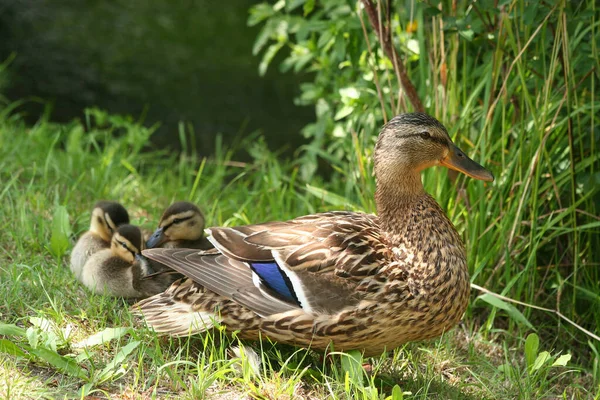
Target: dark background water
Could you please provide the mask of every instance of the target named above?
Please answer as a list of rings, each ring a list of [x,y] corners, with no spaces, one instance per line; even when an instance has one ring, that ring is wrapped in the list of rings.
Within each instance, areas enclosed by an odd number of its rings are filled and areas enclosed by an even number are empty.
[[[313,118],[313,109],[294,106],[293,99],[299,92],[298,86],[302,77],[279,74],[274,63],[265,77],[258,77],[259,57],[252,56],[252,46],[259,28],[246,26],[248,9],[256,1],[242,0],[215,1],[203,0],[167,1],[113,0],[24,0],[20,1],[0,0],[0,62],[12,55],[16,56],[9,68],[9,79],[0,88],[0,92],[11,100],[40,98],[52,104],[51,119],[61,122],[82,116],[84,107],[97,106],[108,111],[142,117],[148,126],[158,121],[162,125],[152,139],[157,146],[178,145],[178,125],[181,120],[192,124],[197,140],[199,154],[211,154],[216,134],[222,134],[226,143],[260,129],[272,150],[284,147],[290,152],[303,141],[299,130]],[[43,109],[42,103],[32,101],[23,106],[31,121],[35,121]]]

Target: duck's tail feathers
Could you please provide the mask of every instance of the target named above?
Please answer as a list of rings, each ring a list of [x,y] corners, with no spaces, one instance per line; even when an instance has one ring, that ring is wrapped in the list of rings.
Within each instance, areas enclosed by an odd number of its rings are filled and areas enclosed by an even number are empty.
[[[132,306],[132,311],[136,314],[143,316],[148,326],[158,333],[163,334],[180,337],[189,336],[206,331],[214,327],[216,323],[219,323],[219,317],[212,312],[200,309],[191,302],[186,301],[186,297],[178,295],[183,291],[187,292],[190,288],[187,287],[193,283],[190,279],[176,282],[164,292],[145,299]]]

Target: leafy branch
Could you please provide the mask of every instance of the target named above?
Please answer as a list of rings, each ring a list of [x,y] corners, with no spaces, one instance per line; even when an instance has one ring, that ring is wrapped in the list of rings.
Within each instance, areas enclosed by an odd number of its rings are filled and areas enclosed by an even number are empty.
[[[392,37],[388,17],[387,22],[383,23],[380,18],[380,10],[376,10],[375,6],[371,0],[361,0],[368,17],[371,25],[376,34],[378,39],[382,46],[384,51],[392,63],[398,79],[407,95],[415,111],[423,112],[425,110],[415,87],[408,76],[406,69],[395,48],[392,42]],[[388,11],[389,14],[389,6]]]

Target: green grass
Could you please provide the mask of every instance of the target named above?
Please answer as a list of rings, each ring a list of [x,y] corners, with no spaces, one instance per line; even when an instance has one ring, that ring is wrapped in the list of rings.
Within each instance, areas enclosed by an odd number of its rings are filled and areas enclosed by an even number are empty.
[[[328,150],[307,146],[299,156],[303,163],[279,159],[258,136],[247,138],[235,148],[225,148],[218,140],[213,158],[200,160],[194,153],[190,134],[183,127],[171,137],[184,148],[180,155],[145,147],[153,131],[129,119],[88,109],[85,121],[59,125],[42,118],[35,126],[26,126],[18,113],[18,102],[0,106],[0,322],[0,396],[14,398],[69,398],[92,392],[94,396],[120,398],[302,398],[481,399],[600,398],[600,342],[550,312],[503,301],[473,290],[470,305],[460,325],[440,339],[406,345],[377,359],[362,360],[355,354],[324,356],[313,352],[267,342],[251,344],[263,360],[261,376],[253,376],[246,365],[240,369],[226,355],[228,346],[238,342],[219,333],[180,340],[158,337],[146,329],[125,301],[91,294],[73,279],[68,268],[68,253],[75,238],[87,228],[92,204],[99,199],[119,199],[129,210],[134,222],[152,230],[164,208],[174,200],[192,200],[205,211],[209,225],[234,225],[287,218],[336,208],[374,211],[371,153],[377,131],[335,121],[347,136],[336,139]],[[528,26],[521,20],[500,13],[495,20],[495,39],[471,60],[471,47],[457,36],[446,35],[443,49],[436,46],[442,36],[437,15],[428,36],[418,31],[414,39],[431,53],[407,67],[430,111],[446,124],[459,147],[493,171],[497,179],[491,185],[461,177],[453,183],[442,168],[424,172],[425,187],[447,211],[465,241],[472,282],[506,297],[559,312],[596,335],[600,324],[600,186],[598,73],[600,60],[597,47],[600,23],[594,1],[580,3],[590,11],[589,23],[566,26],[570,17],[564,1],[537,16],[539,24]],[[332,171],[329,177],[301,180],[311,152]],[[380,82],[395,82],[395,73],[386,64],[373,61]],[[105,335],[102,343],[84,350],[76,344],[101,331]],[[254,161],[239,164],[231,155],[243,148]],[[370,108],[357,106],[355,113],[365,114],[364,120],[375,121]],[[378,95],[367,81],[359,96]],[[515,0],[506,4],[511,10],[525,3]],[[381,102],[390,112],[392,100],[385,98]],[[441,78],[442,63],[449,75]]]
[[[152,131],[130,120],[90,109],[86,122],[58,125],[42,120],[33,127],[26,127],[15,113],[3,115],[0,124],[1,229],[0,312],[0,342],[0,395],[9,398],[72,398],[86,394],[115,398],[237,398],[242,395],[259,398],[399,398],[402,391],[405,398],[475,399],[534,398],[564,395],[568,398],[587,398],[598,391],[591,357],[569,347],[570,339],[557,340],[556,335],[542,334],[539,348],[526,350],[525,335],[530,329],[512,320],[510,315],[474,299],[462,325],[436,341],[408,344],[381,358],[370,359],[370,372],[364,371],[357,354],[323,356],[317,353],[267,342],[252,344],[263,361],[259,378],[244,368],[240,371],[226,355],[226,349],[237,340],[218,333],[186,339],[159,338],[130,313],[127,301],[92,294],[75,281],[68,268],[68,246],[61,247],[61,238],[71,230],[73,239],[87,228],[91,205],[98,199],[117,199],[128,207],[134,223],[153,228],[163,208],[175,199],[191,199],[203,208],[211,225],[231,225],[285,218],[339,207],[372,210],[373,181],[369,173],[351,174],[354,169],[370,171],[369,149],[355,148],[350,165],[338,162],[336,180],[311,182],[309,189],[296,178],[297,166],[279,160],[253,137],[242,144],[254,157],[254,162],[243,165],[233,163],[230,151],[217,147],[214,159],[196,160],[190,152],[175,156],[143,147]],[[511,229],[514,219],[504,224],[496,218],[498,206],[483,204],[496,201],[499,183],[487,188],[475,181],[466,188],[474,212],[467,215],[463,205],[450,203],[449,211],[467,239],[476,282],[482,282],[478,268],[487,252],[477,256],[476,242],[493,243],[486,238],[477,241],[469,239],[483,234],[497,239],[499,229]],[[584,337],[550,321],[539,332],[552,330],[560,336],[571,334],[584,341]],[[105,332],[101,343],[83,350],[77,343],[99,332]],[[566,367],[552,365],[561,353],[574,355]],[[550,316],[529,315],[534,324]],[[444,177],[433,181],[444,186]],[[67,223],[59,223],[67,211]]]

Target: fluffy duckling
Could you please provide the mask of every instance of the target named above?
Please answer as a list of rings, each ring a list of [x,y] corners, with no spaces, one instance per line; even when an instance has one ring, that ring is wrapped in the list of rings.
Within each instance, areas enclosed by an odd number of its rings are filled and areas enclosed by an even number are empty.
[[[148,274],[141,270],[146,264],[139,261],[143,244],[142,233],[138,227],[128,224],[120,226],[112,236],[109,248],[98,251],[89,258],[82,269],[80,281],[87,287],[97,293],[123,297],[145,297],[141,291],[134,287],[134,282],[139,282],[142,276]]]
[[[181,202],[174,203],[166,209],[161,218],[157,229],[146,242],[146,248],[153,248],[158,247],[165,248],[177,248],[208,249],[212,248],[211,244],[204,236],[205,219],[202,213],[197,206],[189,202]]]
[[[127,211],[122,205],[117,202],[109,201],[100,201],[95,204],[93,209],[91,218],[90,229],[80,237],[71,254],[70,269],[78,279],[80,279],[82,270],[87,261],[92,255],[101,250],[108,249],[110,246],[112,235],[117,230],[118,226],[129,223],[129,216]]]
[[[155,272],[157,263],[152,263],[141,254],[144,245],[142,232],[139,227],[127,224],[119,227],[113,235],[109,248],[98,251],[90,257],[83,267],[80,281],[88,288],[98,293],[127,298],[143,298],[163,292],[182,275],[172,272]]]

